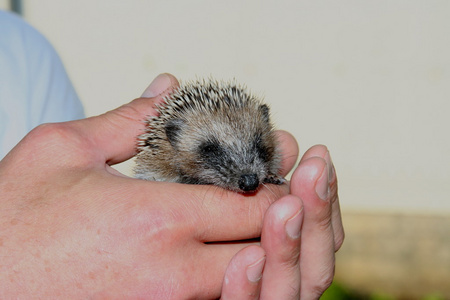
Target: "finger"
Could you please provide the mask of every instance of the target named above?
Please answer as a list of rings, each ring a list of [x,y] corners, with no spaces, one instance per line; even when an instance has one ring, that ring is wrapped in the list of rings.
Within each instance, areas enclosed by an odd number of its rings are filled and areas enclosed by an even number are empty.
[[[264,223],[261,240],[261,245],[266,252],[266,265],[264,270],[261,291],[261,299],[299,299],[300,293],[300,258],[301,234],[303,219],[303,210],[302,201],[297,197],[292,195],[288,195],[275,202],[268,210],[264,219]]]
[[[179,83],[177,79],[172,75],[167,73],[163,73],[163,74],[158,75],[152,82],[144,91],[141,96],[141,98],[153,98],[158,96],[162,94],[167,94],[167,92],[171,92],[174,87],[178,87]]]
[[[302,160],[291,178],[291,193],[298,196],[302,199],[304,207],[304,219],[302,233],[301,259],[300,266],[302,275],[301,280],[301,299],[318,299],[331,283],[334,275],[335,257],[334,255],[335,251],[334,234],[331,222],[331,207],[329,185],[329,172],[326,161],[319,157],[311,157]]]
[[[113,164],[121,162],[130,158],[136,153],[136,142],[138,135],[143,133],[145,126],[144,120],[150,115],[156,115],[155,104],[162,101],[164,96],[170,93],[174,88],[178,86],[178,82],[176,78],[169,74],[162,74],[157,77],[154,80],[144,92],[143,96],[154,96],[151,98],[139,98],[114,110],[108,112],[102,115],[71,123],[77,127],[80,134],[85,136],[88,141],[92,143],[91,148],[96,150],[96,154],[103,160],[109,164]]]
[[[216,186],[208,185],[192,185],[164,182],[155,182],[141,181],[134,180],[135,189],[140,191],[144,202],[147,194],[151,192],[164,194],[165,201],[172,201],[180,205],[180,210],[189,217],[190,223],[185,225],[190,227],[197,240],[201,242],[218,242],[251,239],[260,237],[264,215],[268,207],[276,200],[289,193],[289,186],[285,184],[281,185],[272,185],[269,187],[263,187],[255,193],[248,195],[225,190]],[[112,185],[111,180],[107,184]]]
[[[259,292],[259,283],[257,279],[258,267],[257,265],[261,258],[265,258],[264,250],[259,246],[259,241],[253,240],[252,241],[219,243],[206,244],[198,243],[199,247],[194,248],[195,253],[201,253],[201,255],[195,254],[198,258],[196,262],[200,265],[207,266],[208,278],[207,282],[204,281],[205,270],[200,268],[194,269],[190,275],[197,285],[201,285],[204,290],[211,291],[220,291],[220,287],[224,286],[224,275],[227,271],[227,277],[230,283],[228,289],[236,288],[240,285],[250,291],[254,288],[255,282]],[[221,294],[213,294],[208,299],[218,298]],[[232,268],[230,262],[233,260],[237,260]],[[228,299],[234,299],[227,291]],[[255,267],[248,270],[247,267]],[[237,275],[239,278],[232,278]],[[244,280],[246,275],[248,280]],[[265,259],[262,261],[264,265]]]
[[[329,172],[330,189],[330,193],[332,208],[332,216],[331,218],[334,236],[335,244],[335,250],[338,251],[342,245],[345,235],[342,220],[339,200],[337,178],[335,168],[330,155],[329,151],[326,146],[322,145],[317,145],[312,147],[306,152],[302,158],[302,161],[308,159],[312,157],[321,157],[326,161]]]
[[[282,161],[281,159],[281,176],[286,176],[290,171],[293,167],[297,160],[299,152],[298,144],[296,140],[289,132],[281,130],[277,130],[275,133],[278,141],[280,145]]]
[[[244,248],[235,255],[230,262],[226,270],[223,282],[221,300],[242,300],[259,299],[260,285],[265,262],[265,251],[260,247],[255,245]]]

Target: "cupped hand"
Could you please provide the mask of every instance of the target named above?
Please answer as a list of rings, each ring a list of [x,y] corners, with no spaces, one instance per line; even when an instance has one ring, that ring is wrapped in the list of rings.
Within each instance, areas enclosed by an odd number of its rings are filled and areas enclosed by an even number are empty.
[[[110,166],[135,156],[136,138],[144,128],[143,120],[149,115],[155,114],[154,105],[179,84],[172,75],[164,74],[157,77],[145,92],[143,96],[117,109],[96,117],[64,123],[41,125],[27,135],[0,163],[0,298],[97,298],[206,299],[219,297],[225,270],[232,257],[248,244],[242,243],[222,243],[260,237],[263,217],[270,203],[288,194],[288,184],[261,189],[255,196],[245,196],[210,186],[198,186],[137,180],[121,174]],[[280,133],[284,152],[289,154],[283,161],[285,173],[292,167],[297,156],[295,141],[288,135]],[[267,253],[267,267],[270,260]]]
[[[283,197],[272,204],[265,214],[261,240],[261,246],[253,245],[243,249],[234,256],[227,269],[223,285],[222,299],[246,300],[251,299],[318,299],[333,281],[335,262],[335,253],[342,245],[344,238],[344,232],[342,224],[337,189],[337,179],[335,170],[328,149],[324,146],[318,145],[309,149],[304,155],[292,176],[290,184],[290,194]]]

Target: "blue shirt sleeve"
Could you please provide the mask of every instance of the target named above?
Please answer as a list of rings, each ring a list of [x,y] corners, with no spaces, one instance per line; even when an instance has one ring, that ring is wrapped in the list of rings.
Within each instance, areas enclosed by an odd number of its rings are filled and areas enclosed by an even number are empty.
[[[42,123],[66,121],[83,118],[84,114],[82,105],[70,81],[62,63],[55,50],[45,38],[36,30],[17,16],[8,12],[0,11],[0,159],[32,129]]]

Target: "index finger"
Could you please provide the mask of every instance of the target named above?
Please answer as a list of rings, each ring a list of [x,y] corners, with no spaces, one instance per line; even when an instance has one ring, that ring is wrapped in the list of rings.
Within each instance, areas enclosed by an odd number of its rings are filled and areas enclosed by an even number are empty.
[[[335,250],[338,251],[342,245],[345,236],[340,208],[338,192],[337,178],[335,169],[331,158],[330,153],[326,146],[322,145],[315,145],[308,150],[304,155],[301,160],[304,161],[310,158],[317,157],[323,158],[328,165],[330,174],[329,173],[330,187],[331,200],[332,209],[331,222],[334,234],[335,246]]]
[[[278,199],[289,193],[289,187],[286,183],[282,185],[275,185],[261,188],[258,192],[253,195],[246,195],[226,190],[213,186],[192,186],[195,197],[200,197],[195,202],[198,206],[197,211],[200,215],[198,219],[199,223],[196,226],[198,240],[205,242],[214,242],[233,241],[260,238],[264,216],[268,207]],[[204,226],[205,222],[209,226]]]

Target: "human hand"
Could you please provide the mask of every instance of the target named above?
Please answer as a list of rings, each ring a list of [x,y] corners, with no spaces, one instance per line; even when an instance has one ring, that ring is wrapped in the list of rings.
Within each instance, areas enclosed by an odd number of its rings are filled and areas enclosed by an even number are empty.
[[[253,245],[243,249],[234,256],[227,269],[222,290],[222,300],[229,299],[239,300],[250,299],[318,299],[331,283],[334,275],[335,258],[334,254],[342,245],[344,238],[344,232],[341,219],[337,187],[337,179],[335,170],[328,151],[325,146],[318,145],[311,148],[303,156],[291,179],[291,190],[290,195],[284,196],[271,205],[265,214],[261,240],[261,246]]]
[[[178,84],[173,76],[163,75],[158,77],[144,93],[144,97],[103,115],[78,121],[39,126],[23,139],[0,163],[0,299],[21,298],[150,298],[155,299],[210,298],[219,297],[225,268],[232,256],[248,244],[241,243],[209,243],[257,238],[261,232],[263,216],[270,203],[288,193],[288,186],[284,185],[261,189],[255,196],[246,196],[210,186],[198,186],[137,180],[121,174],[110,166],[135,155],[135,139],[143,130],[145,117],[155,113],[153,105]],[[295,162],[296,154],[283,159],[283,169],[287,172]],[[283,149],[293,149],[295,142],[286,134]]]

